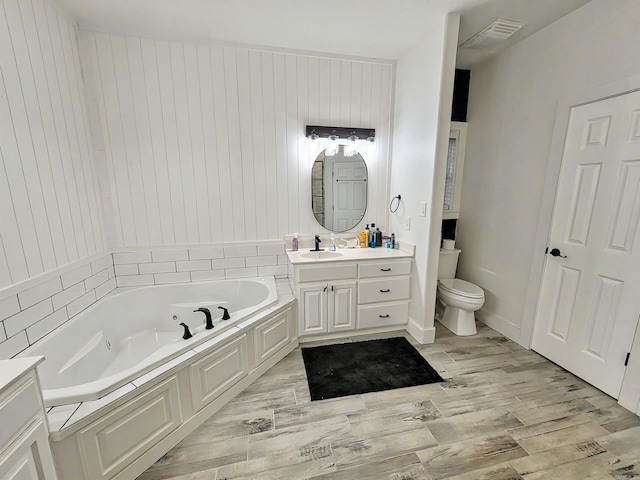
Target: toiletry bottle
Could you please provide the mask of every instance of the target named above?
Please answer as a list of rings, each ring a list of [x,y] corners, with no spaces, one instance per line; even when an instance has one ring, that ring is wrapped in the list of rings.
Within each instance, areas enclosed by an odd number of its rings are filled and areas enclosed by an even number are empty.
[[[334,233],[331,233],[330,236],[330,240],[329,251],[335,251],[336,249]]]
[[[292,251],[298,251],[299,244],[298,237],[298,233],[294,233],[294,235],[292,241]]]
[[[393,249],[397,248],[395,246],[396,241],[395,240],[395,235],[393,232],[391,235],[391,248]]]
[[[371,226],[369,233],[369,236],[368,243],[371,248],[375,248],[376,244],[375,243],[375,232],[374,227],[375,229],[375,223],[372,223]]]
[[[364,248],[368,247],[369,231],[369,226],[367,223],[365,229],[361,232],[360,237],[360,248]]]
[[[376,228],[376,231],[374,232],[375,244],[376,247],[382,247],[382,232],[378,229],[380,228]]]

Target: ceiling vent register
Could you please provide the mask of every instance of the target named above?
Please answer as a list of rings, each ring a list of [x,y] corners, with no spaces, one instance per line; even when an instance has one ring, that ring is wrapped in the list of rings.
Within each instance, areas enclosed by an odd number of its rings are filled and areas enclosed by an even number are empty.
[[[525,24],[516,21],[501,19],[497,19],[497,20],[461,44],[460,47],[465,48],[472,48],[476,49],[491,48],[501,43],[509,38],[522,28]]]

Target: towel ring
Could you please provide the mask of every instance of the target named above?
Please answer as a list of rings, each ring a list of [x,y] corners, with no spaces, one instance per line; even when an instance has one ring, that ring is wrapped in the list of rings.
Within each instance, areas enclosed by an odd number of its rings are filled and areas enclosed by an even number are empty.
[[[390,210],[391,213],[395,213],[398,209],[400,205],[401,195],[396,195],[391,201],[389,206]],[[395,200],[399,200],[398,201],[394,210],[393,205],[393,204]]]

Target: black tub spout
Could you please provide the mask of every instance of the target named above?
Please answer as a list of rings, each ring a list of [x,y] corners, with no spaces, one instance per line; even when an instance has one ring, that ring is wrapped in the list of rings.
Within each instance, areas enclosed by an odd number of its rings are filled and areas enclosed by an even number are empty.
[[[180,325],[184,327],[184,330],[183,339],[186,339],[185,340],[190,338],[193,336],[190,331],[188,326],[184,323],[180,323]]]
[[[223,313],[222,320],[229,320],[230,318],[230,316],[228,312],[228,309],[224,307],[219,306],[218,309],[222,309],[224,311]]]
[[[199,308],[193,311],[196,312],[201,312],[205,314],[206,320],[206,324],[205,329],[213,329],[214,327],[210,310],[206,308]]]

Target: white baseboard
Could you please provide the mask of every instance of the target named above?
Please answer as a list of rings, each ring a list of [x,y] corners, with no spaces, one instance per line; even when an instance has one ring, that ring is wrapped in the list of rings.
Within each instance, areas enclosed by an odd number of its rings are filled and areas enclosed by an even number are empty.
[[[426,328],[416,322],[413,318],[409,318],[409,320],[406,329],[409,334],[418,342],[421,344],[430,344],[435,342],[435,327],[433,326]]]
[[[526,348],[529,348],[522,342],[521,335],[521,327],[517,326],[503,318],[494,314],[488,312],[483,309],[481,309],[475,312],[476,318],[483,323],[515,342]]]

